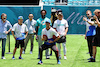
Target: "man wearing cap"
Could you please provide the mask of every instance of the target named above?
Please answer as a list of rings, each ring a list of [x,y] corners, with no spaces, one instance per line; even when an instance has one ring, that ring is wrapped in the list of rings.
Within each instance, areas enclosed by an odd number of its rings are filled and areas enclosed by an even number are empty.
[[[66,35],[68,31],[68,24],[66,20],[62,18],[64,17],[63,16],[62,12],[58,12],[58,18],[54,23],[54,24],[53,28],[56,29],[56,30],[59,34],[61,38],[57,41],[58,48],[59,54],[59,59],[61,59],[60,46],[61,42],[63,46],[64,58],[65,59],[67,59],[66,54]]]
[[[5,53],[5,47],[6,43],[7,35],[11,30],[12,26],[8,20],[5,19],[7,19],[7,15],[4,13],[1,14],[0,25],[0,42],[2,39],[2,58],[0,59],[7,59],[4,57]],[[7,32],[8,27],[9,29]]]
[[[40,11],[41,15],[41,16],[38,20],[37,18],[36,29],[36,38],[38,38],[37,42],[38,40],[38,46],[41,46],[43,42],[41,39],[42,28],[43,29],[46,27],[45,22],[47,20],[51,20],[49,18],[45,17],[46,13],[46,10],[42,10]],[[49,59],[49,50],[47,48],[46,53],[46,59]],[[38,60],[40,57],[40,55],[38,51]],[[51,26],[51,23],[50,24]]]
[[[17,48],[19,48],[19,44],[21,48],[20,50],[20,54],[19,59],[24,59],[21,57],[22,53],[22,49],[24,46],[24,40],[27,36],[28,34],[28,30],[26,25],[24,24],[23,23],[23,16],[19,16],[18,19],[18,23],[14,24],[13,28],[12,29],[12,34],[15,40],[16,41],[15,46],[13,53],[13,55],[12,59],[15,59],[14,55],[15,55]],[[15,36],[14,34],[15,31]],[[25,36],[25,34],[26,34],[26,35]]]
[[[28,29],[28,34],[25,40],[25,45],[24,49],[23,54],[25,54],[25,49],[26,51],[27,44],[30,38],[31,44],[30,54],[32,54],[33,48],[34,37],[34,33],[36,33],[35,28],[36,22],[33,18],[33,14],[29,14],[28,18],[29,17],[29,19],[28,19],[23,23],[26,25]]]
[[[38,64],[43,64],[42,60],[42,56],[43,50],[45,50],[49,48],[51,48],[55,53],[57,60],[57,64],[61,64],[59,60],[58,54],[58,50],[55,43],[60,37],[58,33],[57,33],[55,29],[53,29],[50,25],[51,21],[50,20],[46,20],[48,21],[45,21],[46,25],[46,28],[43,29],[42,32],[41,38],[42,36],[42,41],[44,41],[44,44],[39,47],[40,57],[40,62],[39,60]],[[53,36],[57,37],[54,39]]]

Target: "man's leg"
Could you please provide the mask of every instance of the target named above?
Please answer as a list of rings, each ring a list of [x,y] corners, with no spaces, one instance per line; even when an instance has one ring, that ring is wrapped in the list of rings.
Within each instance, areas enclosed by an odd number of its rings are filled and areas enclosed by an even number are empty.
[[[95,60],[97,50],[95,45],[94,47],[93,45],[93,57]]]
[[[39,47],[42,45],[43,41],[41,39],[41,35],[38,35],[38,60],[40,58]]]
[[[53,45],[51,48],[55,53],[58,65],[59,64],[61,64],[59,60],[59,56],[58,49],[56,46],[57,45]]]
[[[17,48],[17,47],[15,47],[13,53],[13,58],[16,52]]]
[[[4,57],[5,51],[6,39],[5,37],[3,40],[2,38],[2,57]]]
[[[46,49],[45,53],[46,57],[46,59],[50,59],[49,53],[49,49],[50,48]]]
[[[26,48],[29,40],[30,38],[30,36],[29,33],[25,40],[24,51],[23,53],[25,53]]]
[[[66,42],[65,42],[61,44],[63,45],[63,47],[64,59],[68,59],[66,57]]]
[[[22,51],[24,47],[24,44],[25,46],[24,40],[20,40],[20,46],[21,46],[19,59],[24,59],[20,56],[22,56]]]
[[[30,54],[32,54],[34,43],[34,35],[32,35],[30,39],[31,43],[31,45]]]
[[[40,46],[39,48],[40,58],[40,62],[39,60],[38,64],[43,64],[42,59],[43,50],[46,50],[48,48],[47,45],[44,44]]]
[[[61,47],[60,43],[57,43],[58,47],[59,55],[59,59],[61,59],[61,50],[60,52]]]

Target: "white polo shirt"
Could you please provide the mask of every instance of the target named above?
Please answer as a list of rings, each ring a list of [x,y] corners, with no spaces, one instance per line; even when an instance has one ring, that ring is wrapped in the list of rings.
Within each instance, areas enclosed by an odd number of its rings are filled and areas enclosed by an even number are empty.
[[[65,28],[70,26],[68,26],[68,22],[64,19],[60,20],[58,18],[54,23],[53,28],[56,28],[57,32],[58,32],[62,35],[60,36],[64,36],[65,32]]]
[[[42,31],[42,35],[41,36],[45,35],[49,38],[48,39],[54,38],[53,37],[54,34],[57,38],[59,35],[56,31],[56,30],[51,27],[48,31],[45,27]]]
[[[22,37],[23,37],[22,34],[23,33],[27,32],[28,30],[27,26],[26,25],[22,23],[22,25],[20,25],[17,23],[15,24],[14,25],[12,29],[13,32],[14,30],[15,34],[15,35],[17,38]]]

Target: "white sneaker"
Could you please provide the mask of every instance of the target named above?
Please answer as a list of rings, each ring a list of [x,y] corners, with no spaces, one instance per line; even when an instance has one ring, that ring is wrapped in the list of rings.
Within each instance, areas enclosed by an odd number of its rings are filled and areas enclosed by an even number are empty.
[[[25,54],[25,51],[22,51],[22,54]]]
[[[65,55],[64,57],[65,61],[67,58]]]
[[[30,51],[30,54],[32,54],[32,51]]]
[[[3,59],[7,59],[4,57],[0,58]]]
[[[59,56],[59,59],[61,59],[61,56]]]

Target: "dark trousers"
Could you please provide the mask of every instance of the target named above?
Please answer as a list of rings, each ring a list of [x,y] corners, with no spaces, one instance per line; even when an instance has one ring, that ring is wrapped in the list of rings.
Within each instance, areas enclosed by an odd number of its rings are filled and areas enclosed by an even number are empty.
[[[2,39],[2,38],[0,38],[0,42],[2,40],[2,56],[4,56],[5,52],[5,48],[6,42],[6,38]]]
[[[59,59],[58,54],[59,56],[58,51],[58,47],[57,49],[56,45],[48,45],[44,44],[39,47],[40,59],[42,62],[42,56],[43,50],[45,50],[49,48],[51,48],[55,53],[57,60],[58,62]]]
[[[91,57],[93,54],[93,47],[92,43],[93,39],[94,36],[87,36],[87,39],[88,47],[90,55]]]

